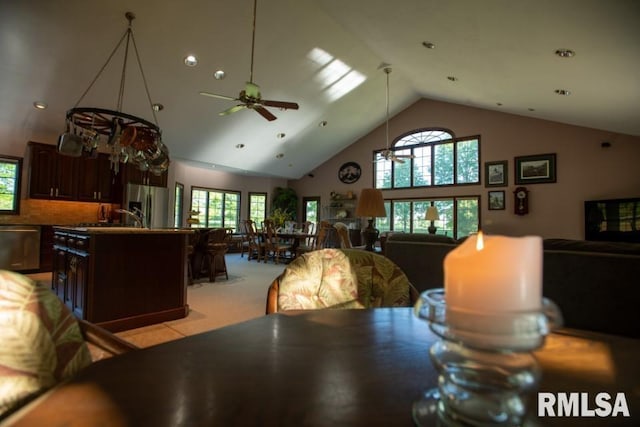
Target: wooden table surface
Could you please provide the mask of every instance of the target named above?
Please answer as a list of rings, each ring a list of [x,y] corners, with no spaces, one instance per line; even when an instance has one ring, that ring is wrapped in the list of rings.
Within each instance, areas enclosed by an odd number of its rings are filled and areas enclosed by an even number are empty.
[[[329,310],[274,314],[98,362],[86,369],[71,382],[53,389],[12,419],[19,426],[46,425],[159,426],[358,426],[363,425],[412,426],[411,406],[424,390],[435,387],[437,375],[428,358],[428,348],[437,339],[425,322],[414,317],[410,308],[365,310]],[[531,425],[640,425],[640,340],[593,334],[571,335],[556,333],[549,337],[544,348],[535,353],[544,369],[539,391],[626,392],[632,418],[611,420],[595,418],[581,420],[561,418],[534,421]]]

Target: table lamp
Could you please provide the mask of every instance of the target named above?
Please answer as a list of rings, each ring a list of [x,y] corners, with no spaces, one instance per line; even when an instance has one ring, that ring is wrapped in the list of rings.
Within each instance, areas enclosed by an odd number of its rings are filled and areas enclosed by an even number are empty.
[[[439,219],[439,215],[438,211],[436,207],[432,205],[433,206],[429,206],[426,212],[425,219],[429,221],[430,221],[430,225],[428,228],[428,232],[431,234],[435,234],[437,230],[437,226],[436,228],[433,222]]]
[[[374,246],[380,232],[374,227],[373,223],[376,217],[386,217],[387,215],[384,203],[382,192],[376,189],[363,189],[356,209],[356,216],[361,217],[368,217],[368,226],[361,232],[366,244],[365,250],[370,251],[374,251]]]

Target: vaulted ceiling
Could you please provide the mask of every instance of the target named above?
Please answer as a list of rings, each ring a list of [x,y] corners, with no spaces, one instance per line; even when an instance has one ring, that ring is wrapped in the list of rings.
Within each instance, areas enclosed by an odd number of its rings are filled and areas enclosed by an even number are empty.
[[[200,96],[201,90],[236,97],[249,79],[253,0],[191,0],[183,2],[164,0],[33,0],[0,2],[0,153],[12,153],[20,143],[49,134],[51,144],[64,129],[66,111],[78,101],[127,28],[126,11],[134,12],[133,31],[152,102],[165,106],[156,116],[172,158],[207,167],[251,174],[299,178],[385,121],[385,77],[380,64],[391,64],[390,100],[392,116],[422,97],[640,136],[640,3],[636,0],[396,0],[258,0],[255,50],[254,77],[265,99],[298,102],[299,110],[270,109],[278,118],[270,122],[248,109],[224,117],[217,114],[236,104],[231,101]],[[115,109],[122,69],[121,49],[79,105]],[[122,111],[153,121],[153,116],[135,60],[130,53]],[[188,53],[198,56],[198,66],[187,67],[183,60]],[[569,59],[555,55],[557,49],[570,49],[576,53]],[[35,110],[33,102],[46,102],[47,110]],[[216,80],[213,73],[224,69],[225,79]],[[555,94],[556,89],[571,91],[569,96]]]

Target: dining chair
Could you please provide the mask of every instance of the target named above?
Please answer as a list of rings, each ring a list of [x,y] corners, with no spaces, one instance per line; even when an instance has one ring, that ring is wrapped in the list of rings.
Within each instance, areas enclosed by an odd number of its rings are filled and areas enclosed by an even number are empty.
[[[317,233],[306,239],[304,243],[296,247],[296,252],[295,256],[297,257],[305,253],[324,248],[325,243],[328,235],[328,230],[332,228],[332,226],[329,222],[321,221],[320,226]],[[315,227],[313,222],[308,230],[313,230]],[[313,234],[313,231],[309,232]]]
[[[352,248],[357,249],[363,249],[367,246],[364,245],[360,246],[353,246],[350,237],[349,232],[350,234],[349,228],[347,225],[341,222],[337,222],[333,224],[334,229],[335,228],[340,240],[340,247],[344,249],[348,249]]]
[[[49,286],[32,280],[25,276],[15,272],[0,270],[0,391],[0,419],[18,409],[53,386],[70,378],[95,361],[104,357],[103,353],[96,355],[92,349],[96,348],[110,355],[117,355],[136,350],[136,346],[118,337],[105,329],[74,317],[70,310],[52,291]]]
[[[270,220],[264,220],[265,232],[265,243],[263,260],[266,264],[268,257],[273,257],[275,263],[279,265],[280,257],[285,257],[288,252],[293,257],[292,249],[293,251],[293,246],[291,242],[285,241],[281,241],[276,230],[275,223]]]
[[[263,237],[258,233],[254,220],[247,219],[246,222],[246,229],[247,231],[249,244],[248,261],[255,257],[259,263],[263,257],[265,252],[265,245]]]
[[[398,266],[386,257],[372,252],[353,249],[342,249],[327,248],[303,254],[291,262],[279,276],[274,279],[267,292],[266,314],[289,310],[341,308],[411,307],[416,302],[419,296],[418,292]]]
[[[242,259],[245,252],[250,253],[250,237],[247,228],[247,220],[241,220],[239,226],[240,236],[241,240],[240,247],[240,255]]]

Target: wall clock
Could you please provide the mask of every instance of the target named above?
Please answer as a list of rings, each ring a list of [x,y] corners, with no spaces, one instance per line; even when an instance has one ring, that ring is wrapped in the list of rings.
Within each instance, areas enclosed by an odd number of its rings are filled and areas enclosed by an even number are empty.
[[[347,162],[342,165],[339,170],[338,175],[340,181],[347,184],[351,184],[357,182],[361,175],[361,169],[359,164],[355,162]]]
[[[528,194],[528,190],[524,187],[517,187],[514,192],[515,200],[514,213],[518,215],[524,215],[529,212],[528,199],[529,195]]]

